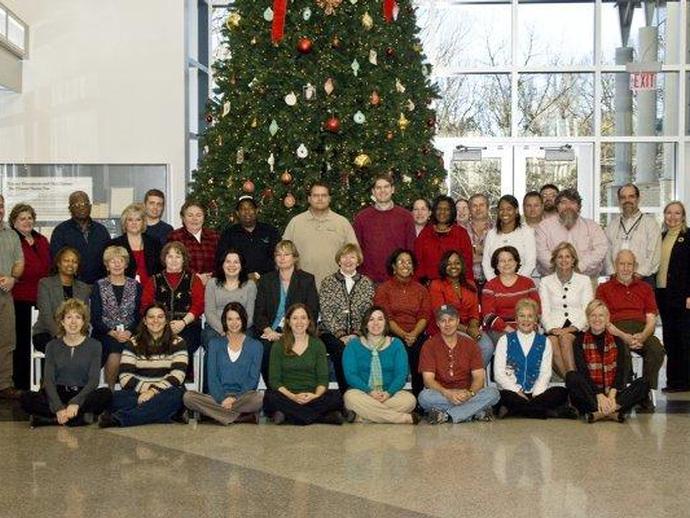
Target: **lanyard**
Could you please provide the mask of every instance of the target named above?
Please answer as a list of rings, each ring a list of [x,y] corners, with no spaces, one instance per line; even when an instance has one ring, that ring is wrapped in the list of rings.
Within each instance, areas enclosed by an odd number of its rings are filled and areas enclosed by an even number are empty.
[[[624,240],[628,241],[630,239],[630,235],[640,223],[642,218],[644,214],[640,214],[639,216],[629,229],[626,229],[624,224],[623,221],[623,217],[621,217],[620,222],[620,226],[623,232],[624,236]]]

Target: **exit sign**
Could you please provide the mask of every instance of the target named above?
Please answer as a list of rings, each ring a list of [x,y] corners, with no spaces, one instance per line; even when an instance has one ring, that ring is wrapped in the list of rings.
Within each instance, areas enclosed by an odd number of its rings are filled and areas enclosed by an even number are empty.
[[[632,72],[630,75],[630,90],[637,91],[656,90],[656,72]]]

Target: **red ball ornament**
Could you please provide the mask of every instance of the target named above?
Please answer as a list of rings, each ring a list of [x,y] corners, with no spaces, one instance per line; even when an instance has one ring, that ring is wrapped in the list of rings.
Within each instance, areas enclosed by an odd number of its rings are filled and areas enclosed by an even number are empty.
[[[247,180],[242,184],[242,190],[246,193],[252,194],[255,190],[255,185],[251,180]]]
[[[339,118],[333,116],[326,120],[324,124],[324,129],[332,133],[338,133],[340,130],[341,124]]]
[[[273,198],[274,194],[273,190],[271,188],[267,188],[262,191],[262,197],[266,199],[270,199]]]
[[[429,117],[426,122],[426,123],[429,128],[433,128],[436,124],[436,121],[434,117]]]
[[[379,94],[376,90],[373,90],[370,96],[370,104],[374,106],[378,106],[381,102],[381,98]]]
[[[422,154],[427,155],[430,153],[430,150],[428,146],[424,146],[422,149]]]
[[[312,52],[313,48],[313,43],[311,39],[304,37],[300,38],[297,44],[297,50],[302,54],[308,54]]]
[[[387,47],[385,53],[388,58],[391,58],[395,56],[395,49],[392,47]]]
[[[393,140],[394,136],[394,133],[392,131],[388,131],[386,134],[386,139],[389,141]]]

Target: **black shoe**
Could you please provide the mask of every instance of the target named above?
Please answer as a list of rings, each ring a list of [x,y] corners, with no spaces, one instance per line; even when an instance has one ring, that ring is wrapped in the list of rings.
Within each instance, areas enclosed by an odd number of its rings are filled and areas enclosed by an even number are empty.
[[[320,418],[318,422],[323,424],[340,425],[344,424],[344,419],[342,413],[339,411],[332,411],[327,413]]]
[[[578,413],[575,408],[568,405],[564,405],[556,409],[553,416],[549,415],[549,417],[553,417],[557,418],[574,420],[578,419]]]
[[[190,420],[190,417],[189,412],[185,407],[184,409],[176,414],[172,417],[172,421],[176,423],[183,424],[189,424]]]
[[[498,419],[503,419],[507,417],[509,413],[509,409],[505,406],[501,404],[496,413],[497,420]]]
[[[655,412],[655,406],[649,394],[639,405],[636,409],[636,413],[641,414],[651,414]]]
[[[234,422],[237,423],[247,423],[254,424],[258,425],[260,417],[258,412],[254,413],[244,413],[240,414]]]
[[[98,424],[99,428],[119,427],[120,425],[119,421],[109,412],[104,412],[99,416]]]
[[[273,424],[280,425],[282,424],[286,421],[286,417],[284,413],[280,411],[275,411],[272,417]]]
[[[412,411],[414,412],[411,412],[412,424],[415,425],[420,424],[418,423],[422,420],[422,416],[418,413],[416,411]]]
[[[617,414],[617,422],[622,423],[624,423],[626,419],[626,415],[621,411],[620,410]]]
[[[586,413],[584,417],[585,417],[585,421],[590,424],[594,423],[594,417],[593,413]]]
[[[94,423],[95,421],[96,423],[96,417],[93,413],[87,412],[82,415],[82,418],[85,425],[89,425]]]
[[[357,417],[357,414],[353,411],[348,409],[343,412],[343,417],[346,423],[354,423]]]
[[[52,418],[36,415],[29,415],[29,422],[30,428],[35,428],[45,426],[50,426],[58,424],[56,418]]]

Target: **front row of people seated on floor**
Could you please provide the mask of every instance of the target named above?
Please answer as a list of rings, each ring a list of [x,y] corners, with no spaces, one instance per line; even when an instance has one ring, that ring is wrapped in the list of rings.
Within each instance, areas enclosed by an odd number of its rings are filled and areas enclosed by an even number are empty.
[[[223,424],[245,422],[258,423],[261,409],[275,424],[296,424],[360,422],[415,424],[421,419],[417,407],[425,412],[429,423],[484,421],[511,416],[544,419],[550,417],[624,421],[627,413],[647,396],[650,384],[642,377],[629,384],[623,344],[609,332],[609,310],[598,298],[586,305],[587,330],[577,334],[573,349],[576,368],[566,373],[565,386],[550,386],[553,353],[550,340],[537,332],[538,304],[528,297],[516,302],[517,329],[499,337],[494,358],[495,386],[488,383],[478,342],[459,330],[459,316],[456,307],[445,304],[435,311],[435,322],[440,332],[423,343],[418,364],[424,386],[418,398],[404,389],[409,373],[406,344],[389,334],[389,321],[382,307],[374,306],[365,313],[359,333],[348,341],[342,356],[342,368],[349,388],[343,393],[329,389],[329,372],[326,347],[316,336],[314,321],[306,304],[293,304],[286,310],[283,334],[270,349],[268,390],[258,391],[264,345],[246,334],[249,319],[242,303],[230,302],[223,309],[221,320],[223,335],[210,339],[207,358],[207,394],[185,390],[184,383],[188,365],[188,353],[184,338],[173,332],[164,306],[156,302],[147,306],[139,326],[123,350],[119,372],[120,391],[100,387],[101,343],[88,336],[89,309],[81,300],[67,299],[57,310],[58,337],[47,344],[43,387],[39,392],[25,392],[21,401],[33,427],[48,424],[76,426],[98,421],[100,427],[131,426],[184,420],[189,410]]]

